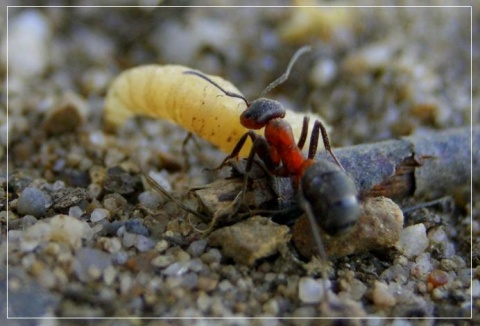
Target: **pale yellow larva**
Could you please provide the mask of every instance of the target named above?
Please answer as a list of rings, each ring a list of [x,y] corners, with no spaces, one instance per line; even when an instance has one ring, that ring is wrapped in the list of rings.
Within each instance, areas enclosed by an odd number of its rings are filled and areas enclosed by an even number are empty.
[[[192,69],[188,67],[177,65],[144,65],[124,71],[113,81],[107,93],[104,110],[104,116],[105,122],[109,128],[115,128],[121,125],[129,118],[135,115],[141,115],[168,120],[175,123],[215,145],[225,152],[230,154],[239,139],[248,130],[241,125],[239,118],[246,105],[243,100],[224,95],[215,87],[201,78],[183,73]],[[296,138],[300,137],[304,115],[288,110],[285,118],[291,125]],[[226,90],[238,94],[242,94],[234,85],[218,76],[207,76]],[[251,142],[247,142],[240,153],[240,157],[247,157],[251,148]],[[315,119],[322,120],[317,116],[310,113],[310,130]],[[306,149],[310,141],[307,137]],[[263,130],[257,132],[262,135]]]

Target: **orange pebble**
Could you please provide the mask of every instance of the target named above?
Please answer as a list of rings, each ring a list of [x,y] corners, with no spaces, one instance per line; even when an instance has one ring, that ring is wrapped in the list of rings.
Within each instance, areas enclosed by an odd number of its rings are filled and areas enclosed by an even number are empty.
[[[447,283],[449,279],[449,274],[444,271],[437,269],[435,269],[428,275],[427,280],[428,288],[434,289]]]

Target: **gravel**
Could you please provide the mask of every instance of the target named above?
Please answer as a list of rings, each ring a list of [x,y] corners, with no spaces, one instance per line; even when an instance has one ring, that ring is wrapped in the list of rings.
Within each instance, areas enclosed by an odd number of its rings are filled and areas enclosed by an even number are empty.
[[[48,205],[51,203],[51,198],[45,193],[40,189],[28,187],[29,188],[24,189],[22,193],[18,198],[17,207],[18,213],[22,215],[32,215],[38,217],[45,215],[47,210]]]
[[[384,325],[384,318],[394,318],[392,325],[411,325],[409,318],[468,318],[472,308],[477,324],[480,305],[479,198],[475,191],[472,199],[469,185],[450,196],[453,207],[438,204],[395,215],[404,228],[390,244],[332,258],[327,265],[300,256],[290,243],[291,225],[273,223],[268,214],[205,233],[209,223],[179,208],[171,199],[154,191],[141,175],[148,174],[184,204],[200,212],[203,207],[188,195],[189,188],[227,177],[230,171],[201,172],[218,165],[226,155],[199,138],[182,146],[186,134],[180,127],[162,121],[137,116],[115,133],[105,131],[102,119],[103,100],[111,80],[124,69],[146,63],[181,64],[213,74],[220,74],[239,87],[251,101],[273,80],[282,74],[293,52],[308,42],[315,50],[295,66],[288,80],[267,94],[291,108],[319,113],[334,128],[330,136],[334,146],[371,142],[429,131],[479,123],[470,113],[471,94],[478,103],[478,85],[470,85],[470,8],[329,8],[86,8],[8,8],[9,38],[8,113],[0,110],[0,183],[0,263],[1,293],[9,293],[8,312],[10,317],[124,318],[120,321],[101,320],[100,324],[136,324],[135,318],[180,317],[222,317],[221,325],[304,325],[310,317],[354,318],[348,324],[361,324],[360,318],[369,318],[368,325]],[[433,198],[393,199],[401,209]],[[212,320],[178,320],[182,324],[209,325]],[[328,273],[328,301],[324,300],[323,270]],[[479,29],[478,8],[472,8],[474,28]],[[33,320],[10,320],[14,325],[35,324]],[[38,323],[67,324],[74,321],[44,320]],[[4,296],[0,297],[0,310],[8,311]],[[474,56],[473,74],[478,76],[478,58]],[[6,38],[2,34],[1,50],[6,53]],[[2,71],[5,76],[6,64],[2,56]],[[474,175],[474,191],[479,187]],[[249,317],[269,317],[251,321]]]
[[[399,240],[396,244],[396,248],[404,255],[409,258],[413,258],[417,256],[425,251],[429,244],[426,233],[426,227],[422,224],[415,224],[417,225],[408,226],[403,230]]]
[[[309,277],[304,277],[299,280],[298,287],[298,295],[300,300],[305,303],[320,303],[325,296],[325,285],[327,285],[327,289],[331,288],[330,284],[324,284],[321,280],[317,280]]]

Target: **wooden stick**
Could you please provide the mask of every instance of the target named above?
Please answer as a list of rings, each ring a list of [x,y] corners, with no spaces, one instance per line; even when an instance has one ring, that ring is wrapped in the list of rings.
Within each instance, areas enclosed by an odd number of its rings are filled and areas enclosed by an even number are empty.
[[[336,149],[335,154],[346,170],[356,182],[362,197],[371,196],[383,196],[395,199],[410,197],[422,197],[435,198],[449,194],[457,188],[463,186],[469,186],[473,174],[473,180],[475,184],[479,184],[480,162],[480,154],[478,146],[473,147],[474,151],[472,157],[472,144],[480,143],[480,126],[476,126],[472,129],[468,127],[435,132],[375,143],[359,145]],[[322,153],[317,154],[317,158],[329,159],[329,155]],[[473,158],[473,172],[471,164]]]

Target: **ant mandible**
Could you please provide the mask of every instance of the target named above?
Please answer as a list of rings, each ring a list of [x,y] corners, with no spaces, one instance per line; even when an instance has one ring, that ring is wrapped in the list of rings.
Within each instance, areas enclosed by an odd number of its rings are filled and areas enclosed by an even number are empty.
[[[290,177],[298,198],[299,204],[306,214],[310,222],[314,238],[319,250],[319,254],[325,258],[325,254],[317,225],[321,227],[327,234],[334,235],[346,232],[356,223],[360,212],[357,189],[354,182],[348,175],[332,151],[326,129],[320,121],[316,120],[311,135],[308,156],[303,155],[302,151],[308,132],[309,118],[304,116],[302,131],[298,143],[295,142],[291,126],[284,120],[285,110],[279,102],[264,97],[266,93],[286,80],[294,63],[304,53],[310,51],[310,47],[306,46],[298,50],[291,59],[285,73],[269,85],[261,94],[260,98],[250,102],[242,96],[225,90],[202,73],[195,71],[185,71],[184,74],[191,74],[202,78],[216,87],[226,95],[242,99],[247,106],[240,117],[241,124],[250,130],[240,138],[230,155],[227,156],[217,169],[222,168],[231,158],[237,158],[240,151],[248,138],[252,139],[253,145],[247,160],[246,169],[247,176],[257,155],[271,173],[276,176],[283,177]],[[322,159],[315,160],[320,132],[325,146],[335,163]],[[252,131],[265,128],[263,137]]]

